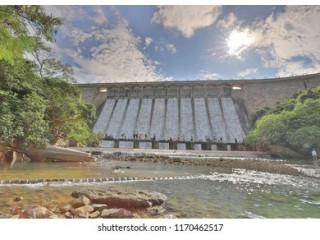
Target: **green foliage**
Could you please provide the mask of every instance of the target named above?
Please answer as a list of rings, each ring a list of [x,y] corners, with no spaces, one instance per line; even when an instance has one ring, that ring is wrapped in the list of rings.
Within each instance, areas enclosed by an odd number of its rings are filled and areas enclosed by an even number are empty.
[[[0,89],[12,91],[18,94],[19,97],[23,97],[25,93],[30,93],[33,91],[39,91],[40,85],[40,78],[33,72],[35,64],[30,61],[22,59],[18,59],[20,60],[16,60],[14,66],[6,61],[0,60],[0,80],[1,84]]]
[[[45,146],[48,142],[48,125],[44,118],[46,103],[44,99],[35,93],[26,94],[24,97],[20,98],[15,93],[8,91],[0,91],[1,104],[0,109],[0,142],[5,145],[13,147],[40,146]]]
[[[15,121],[18,128],[21,128],[21,134],[17,139],[19,143],[24,146],[38,146],[45,147],[49,142],[48,136],[50,136],[49,132],[48,123],[44,118],[46,107],[46,101],[40,96],[35,93],[32,93],[25,96],[22,100],[20,107],[21,111],[19,113],[15,113],[16,117]]]
[[[31,26],[37,36],[45,38],[48,41],[53,41],[56,34],[59,26],[62,25],[62,21],[58,18],[55,18],[46,14],[42,7],[34,5],[32,6],[14,6],[9,5],[5,6],[0,6],[0,25],[13,32],[14,36],[28,35],[29,31],[27,25]]]
[[[0,43],[1,41],[0,48],[0,60],[3,60],[2,59],[7,61],[11,64],[13,64],[15,59],[18,57],[22,56],[22,54],[24,51],[32,49],[33,43],[33,42],[32,38],[23,36],[21,37],[13,37],[8,31],[8,30],[1,26],[0,27]]]
[[[0,109],[0,140],[1,144],[13,147],[38,146],[44,146],[48,141],[47,132],[48,134],[48,125],[43,118],[45,113],[46,105],[46,101],[39,94],[41,91],[39,78],[33,71],[34,64],[21,58],[21,59],[15,61],[14,67],[9,63],[5,61],[0,61],[0,100],[1,104]]]
[[[41,6],[0,6],[0,143],[1,149],[26,149],[32,147],[44,147],[48,144],[53,144],[59,138],[69,139],[77,142],[82,145],[99,141],[100,137],[89,129],[95,118],[95,109],[94,105],[82,102],[80,90],[69,82],[74,81],[72,67],[52,58],[39,58],[41,51],[51,51],[41,39],[53,41],[58,27],[61,23],[60,19],[46,15]],[[36,62],[24,58],[23,54],[28,51],[35,55]],[[28,32],[31,28],[33,33]]]
[[[50,57],[50,54],[51,48],[47,47],[39,38],[36,38],[35,45],[34,43],[32,54],[36,61],[36,69],[37,73],[42,77],[40,78],[58,78],[65,81],[72,83],[73,83],[77,82],[73,76],[74,72],[71,66],[67,64],[65,64],[58,60]]]
[[[74,72],[71,66],[67,64],[65,64],[58,60],[54,59],[44,59],[42,63],[41,75],[44,77],[52,77],[61,79],[65,81],[73,83],[77,81],[75,79],[73,76]]]
[[[294,95],[291,99],[283,103],[279,103],[276,107],[265,112],[255,123],[254,127],[247,133],[246,143],[250,145],[258,145],[263,146],[269,144],[273,144],[280,145],[292,148],[302,152],[311,147],[320,147],[320,87],[317,87],[306,90]]]
[[[60,19],[48,16],[40,6],[0,6],[0,60],[5,60],[12,65],[17,58],[21,58],[24,51],[31,51],[35,43],[35,36],[42,37],[49,41],[53,40],[58,28],[62,23]],[[35,31],[33,36],[30,35],[28,29],[28,25]]]
[[[287,100],[280,103],[278,102],[274,108],[272,108],[266,107],[256,112],[251,118],[252,125],[254,125],[258,119],[259,119],[263,116],[268,114],[279,113],[285,110],[288,111],[292,111],[298,102],[299,103],[303,103],[307,99],[319,99],[320,97],[320,88],[318,87],[316,88],[309,88],[311,89],[301,91],[293,95],[292,97]]]
[[[315,147],[319,147],[320,132],[320,128],[316,126],[304,126],[295,131],[289,133],[287,139],[289,145],[291,146],[295,146],[308,148]]]
[[[79,89],[73,85],[63,80],[52,78],[48,78],[43,80],[44,98],[48,100],[48,105],[46,113],[54,141],[61,137],[78,142],[83,145],[94,137],[89,127],[95,119],[95,108],[93,104],[81,102],[81,93]]]

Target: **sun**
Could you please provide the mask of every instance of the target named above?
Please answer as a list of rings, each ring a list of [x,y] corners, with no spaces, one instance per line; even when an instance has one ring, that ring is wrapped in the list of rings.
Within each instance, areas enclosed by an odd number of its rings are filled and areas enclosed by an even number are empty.
[[[235,30],[231,32],[227,40],[228,51],[229,55],[234,55],[238,57],[240,57],[240,54],[253,43],[253,37],[249,35],[248,31],[239,31]]]

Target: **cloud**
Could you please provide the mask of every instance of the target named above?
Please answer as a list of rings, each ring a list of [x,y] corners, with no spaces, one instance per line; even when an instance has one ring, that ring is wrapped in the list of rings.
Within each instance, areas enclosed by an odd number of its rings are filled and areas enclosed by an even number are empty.
[[[175,54],[177,51],[174,45],[175,44],[168,44],[165,46],[167,50],[173,54]]]
[[[99,24],[99,25],[108,23],[108,19],[106,15],[105,10],[103,6],[93,6],[94,15],[90,18],[96,23]]]
[[[228,28],[234,26],[234,25],[237,21],[237,18],[234,13],[231,13],[223,19],[219,21],[217,25],[223,28]]]
[[[204,71],[204,70],[199,71],[202,72],[201,77],[202,78],[206,79],[211,80],[217,79],[220,75],[216,73]]]
[[[161,62],[160,62],[156,60],[154,60],[153,63],[155,65],[161,65]]]
[[[305,63],[300,61],[301,62],[290,62],[285,64],[279,69],[278,74],[279,77],[284,77],[292,75],[296,75],[313,74],[320,71],[320,66],[319,62],[317,63],[315,63],[310,66],[306,66]]]
[[[303,73],[314,73],[320,71],[320,29],[319,25],[320,19],[320,6],[287,6],[284,12],[270,15],[265,21],[261,21],[252,26],[252,32],[255,36],[255,42],[252,46],[256,48],[256,52],[260,55],[265,67],[271,67],[278,68],[278,76],[284,76],[295,75]],[[310,60],[310,62],[306,63],[306,59]]]
[[[239,75],[237,76],[243,77],[254,74],[258,72],[258,69],[256,68],[249,68],[245,70],[237,73]]]
[[[145,39],[145,43],[146,49],[149,45],[150,47],[150,45],[153,41],[153,39],[149,37],[146,37]]]
[[[52,14],[52,15],[61,19],[66,23],[68,24],[74,21],[85,21],[85,22],[89,21],[99,25],[103,24],[107,24],[108,20],[105,9],[106,10],[105,6],[94,6],[88,7],[89,11],[84,9],[84,7],[80,6],[59,6],[45,5],[44,8],[47,13]]]
[[[63,32],[65,37],[69,37],[68,38],[76,47],[80,45],[79,44],[84,42],[92,37],[92,34],[84,31],[80,28],[74,27],[70,27],[72,28],[63,28]]]
[[[92,20],[91,25],[83,27],[77,27],[71,22],[67,22],[68,28],[63,29],[60,42],[71,42],[70,46],[56,44],[53,48],[58,59],[66,59],[72,63],[74,70],[76,79],[81,83],[96,82],[130,82],[128,81],[138,82],[163,80],[165,78],[157,72],[156,64],[146,56],[142,50],[143,48],[140,37],[134,34],[129,25],[128,21],[124,18],[118,15],[114,24],[105,24],[101,26],[100,23],[107,21],[102,18],[97,22]],[[94,11],[100,11],[97,7]],[[71,18],[73,22],[77,18]],[[82,15],[77,17],[82,19]]]
[[[57,17],[61,19],[65,22],[69,22],[79,18],[80,17],[86,17],[87,15],[87,13],[83,10],[81,6],[62,6],[44,5],[43,7],[48,14],[52,14],[55,17]]]
[[[172,54],[174,54],[178,51],[177,50],[174,44],[170,43],[166,40],[162,38],[161,38],[157,43],[155,47],[155,51],[158,52],[168,52]]]
[[[221,11],[221,6],[158,6],[158,11],[154,13],[151,22],[162,24],[164,27],[177,30],[182,33],[182,35],[188,38],[192,37],[197,29],[207,27],[214,23],[220,15],[222,10]]]
[[[165,81],[173,81],[173,77],[166,77],[162,80]]]

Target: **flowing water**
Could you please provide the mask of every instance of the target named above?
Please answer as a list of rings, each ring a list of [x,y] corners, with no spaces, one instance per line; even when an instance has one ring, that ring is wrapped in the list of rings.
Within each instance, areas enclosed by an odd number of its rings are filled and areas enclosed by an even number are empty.
[[[304,176],[293,176],[267,173],[238,169],[228,169],[199,166],[169,165],[157,163],[124,162],[114,161],[101,161],[101,162],[81,164],[75,163],[18,163],[12,168],[7,165],[0,165],[0,179],[2,183],[0,187],[0,216],[4,217],[9,216],[10,212],[14,206],[34,206],[38,204],[50,207],[71,199],[71,192],[78,189],[97,187],[122,186],[160,192],[167,195],[168,199],[164,206],[167,213],[183,218],[320,218],[320,169],[314,169],[312,165],[301,162],[289,163],[283,162],[304,172]],[[83,179],[79,184],[71,181],[29,184],[3,184],[3,180],[24,179]],[[137,178],[137,180],[107,181],[111,178],[120,178],[125,179]],[[87,182],[87,179],[108,179],[101,182]],[[15,197],[23,197],[23,201],[15,202]]]
[[[179,138],[187,140],[193,139],[194,140],[204,140],[205,138],[216,139],[221,137],[223,142],[234,142],[235,138],[241,142],[245,136],[244,130],[241,124],[241,116],[238,116],[235,105],[236,104],[232,98],[214,98],[210,97],[206,98],[202,97],[189,98],[170,98],[145,98],[141,99],[133,98],[108,99],[106,100],[93,129],[96,132],[104,132],[116,139],[123,134],[129,138],[132,138],[134,133],[138,133],[149,138],[155,135],[157,139],[164,140],[171,136],[175,139]],[[170,146],[162,145],[162,149],[168,149]]]

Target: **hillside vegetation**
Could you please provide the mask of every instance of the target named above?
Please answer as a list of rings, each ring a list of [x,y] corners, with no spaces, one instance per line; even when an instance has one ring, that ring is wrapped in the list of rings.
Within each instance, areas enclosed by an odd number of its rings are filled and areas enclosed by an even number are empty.
[[[253,122],[252,127],[248,133],[246,139],[246,143],[253,146],[264,147],[270,144],[285,146],[302,153],[307,153],[312,148],[320,148],[320,87],[316,87],[301,91],[289,99],[281,103],[279,103],[273,108],[265,108],[257,112],[252,119]]]

